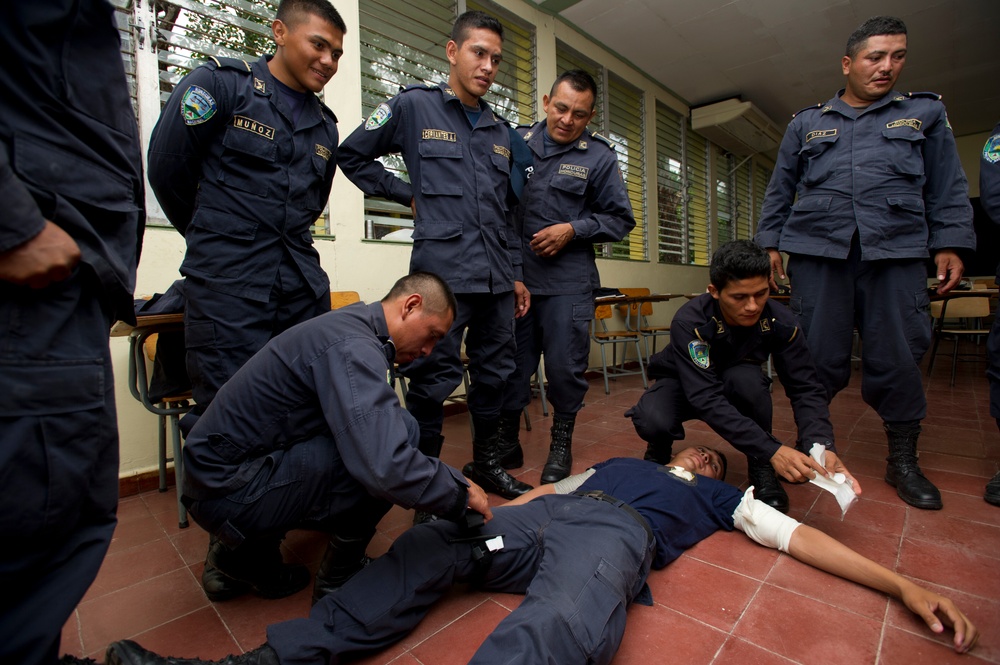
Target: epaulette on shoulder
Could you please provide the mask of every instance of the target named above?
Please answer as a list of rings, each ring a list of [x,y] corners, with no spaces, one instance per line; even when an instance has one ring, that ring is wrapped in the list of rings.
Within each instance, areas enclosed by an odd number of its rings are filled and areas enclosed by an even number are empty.
[[[792,118],[794,118],[798,115],[806,111],[810,110],[821,109],[824,105],[821,103],[817,103],[812,105],[811,105],[801,109],[798,111],[792,114]]]
[[[406,86],[400,86],[400,92],[407,92],[413,90],[434,90],[438,89],[438,85],[420,84],[414,84]]]
[[[246,73],[251,73],[251,67],[249,63],[244,60],[236,58],[209,56],[209,61],[213,63],[219,69],[234,69]]]
[[[520,124],[515,127],[515,129],[519,130],[524,129],[529,129],[534,125],[532,124]]]
[[[904,93],[906,97],[913,98],[928,98],[933,99],[937,101],[942,101],[942,95],[932,92],[908,92]]]
[[[614,146],[611,141],[607,138],[601,135],[596,133],[591,133],[592,138],[596,139],[600,142],[608,146],[609,148],[614,149]]]

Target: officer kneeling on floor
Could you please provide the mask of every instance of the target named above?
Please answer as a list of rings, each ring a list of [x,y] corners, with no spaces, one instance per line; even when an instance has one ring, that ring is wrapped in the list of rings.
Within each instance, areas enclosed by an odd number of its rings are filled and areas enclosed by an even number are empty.
[[[380,303],[356,303],[297,325],[270,341],[227,382],[191,431],[184,449],[183,501],[196,521],[211,534],[202,585],[211,600],[224,600],[251,590],[266,598],[284,597],[305,588],[311,576],[304,566],[283,563],[279,545],[289,528],[307,528],[331,533],[329,546],[315,578],[314,601],[349,578],[367,563],[365,551],[378,523],[392,504],[424,510],[448,519],[464,518],[467,511],[490,515],[485,493],[456,470],[418,451],[419,427],[401,405],[393,386],[393,362],[407,362],[427,355],[452,324],[456,299],[447,284],[434,274],[417,272],[400,279]]]
[[[820,384],[804,338],[793,315],[785,306],[769,301],[770,258],[766,251],[751,241],[739,240],[722,245],[711,258],[709,290],[681,307],[671,323],[669,346],[649,359],[649,376],[657,380],[625,415],[631,417],[637,432],[648,444],[644,459],[665,463],[671,458],[673,441],[684,439],[683,421],[699,418],[739,451],[747,455],[749,483],[755,486],[757,499],[782,512],[788,512],[788,498],[774,472],[793,482],[804,482],[818,474],[844,473],[860,495],[861,489],[836,454],[825,390]],[[761,370],[769,357],[791,403],[799,435],[795,449],[784,445],[772,435],[771,379]],[[826,446],[825,469],[806,454],[814,442]]]

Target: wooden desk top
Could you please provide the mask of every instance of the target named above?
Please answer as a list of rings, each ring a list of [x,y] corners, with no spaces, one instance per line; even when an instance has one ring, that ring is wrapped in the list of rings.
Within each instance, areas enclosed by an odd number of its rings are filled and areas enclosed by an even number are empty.
[[[676,298],[683,297],[683,294],[671,294],[651,294],[638,296],[620,295],[602,296],[594,299],[595,305],[616,305],[651,302],[664,302]]]
[[[141,332],[149,328],[165,328],[176,327],[183,323],[183,313],[171,313],[169,314],[158,314],[142,316],[137,316],[137,324],[134,326],[123,321],[116,322],[111,329],[110,333],[111,337],[124,337],[132,334]]]

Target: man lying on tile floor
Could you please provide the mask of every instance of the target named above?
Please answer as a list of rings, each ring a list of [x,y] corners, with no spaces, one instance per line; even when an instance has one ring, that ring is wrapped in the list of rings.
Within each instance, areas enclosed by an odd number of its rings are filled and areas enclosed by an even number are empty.
[[[314,606],[309,617],[270,625],[265,644],[243,655],[226,657],[219,664],[273,665],[336,663],[341,656],[382,649],[408,635],[454,583],[464,582],[485,590],[526,594],[524,601],[499,624],[475,653],[471,663],[508,663],[514,653],[519,663],[609,663],[615,655],[624,634],[627,604],[648,594],[644,584],[650,568],[661,569],[687,549],[719,529],[739,529],[758,543],[779,549],[812,566],[895,596],[922,618],[933,633],[952,627],[954,651],[962,653],[974,648],[979,631],[951,600],[921,587],[866,558],[818,530],[787,517],[753,497],[753,487],[744,493],[724,482],[726,459],[706,446],[683,449],[666,466],[631,458],[614,458],[554,484],[544,485],[496,510],[487,525],[468,529],[446,520],[415,526],[401,535],[390,550]],[[108,646],[107,665],[207,665],[207,660],[163,658],[128,640]]]

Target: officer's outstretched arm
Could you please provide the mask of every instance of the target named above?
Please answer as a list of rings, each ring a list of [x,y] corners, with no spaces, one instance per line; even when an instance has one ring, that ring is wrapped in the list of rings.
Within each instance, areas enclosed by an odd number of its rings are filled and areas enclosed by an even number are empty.
[[[902,600],[909,609],[920,616],[934,633],[940,633],[944,631],[943,623],[951,626],[954,631],[953,645],[955,652],[964,653],[973,648],[978,638],[978,630],[950,599],[921,587],[854,551],[830,536],[812,527],[801,525],[791,535],[788,552],[797,559],[825,571],[889,594]]]

